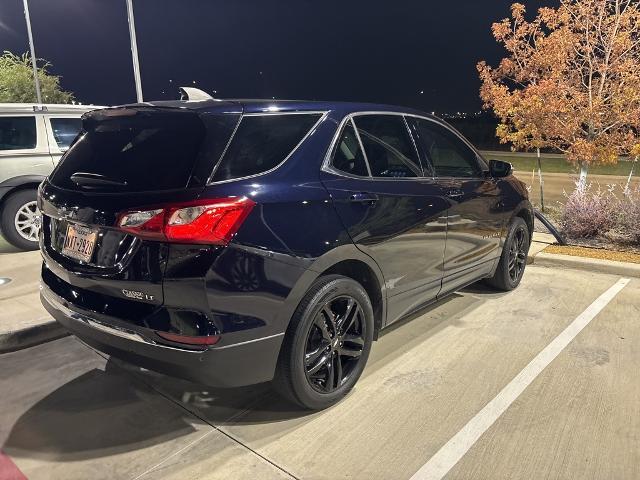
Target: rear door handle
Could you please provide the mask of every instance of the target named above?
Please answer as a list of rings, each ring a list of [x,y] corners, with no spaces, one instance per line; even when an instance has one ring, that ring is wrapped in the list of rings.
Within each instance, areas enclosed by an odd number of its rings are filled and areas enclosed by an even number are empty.
[[[361,192],[353,194],[349,197],[349,201],[355,203],[368,203],[373,204],[379,200],[378,195],[370,193]]]
[[[462,190],[458,189],[454,189],[449,191],[448,191],[446,195],[450,198],[459,198],[464,196],[464,192]]]

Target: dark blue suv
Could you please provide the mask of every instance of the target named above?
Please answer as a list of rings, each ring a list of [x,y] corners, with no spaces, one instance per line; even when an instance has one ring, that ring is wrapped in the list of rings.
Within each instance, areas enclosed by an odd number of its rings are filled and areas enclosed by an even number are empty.
[[[465,285],[484,279],[501,290],[515,289],[523,276],[533,225],[533,213],[524,184],[512,176],[510,163],[484,160],[462,136],[438,118],[406,108],[369,104],[250,100],[149,102],[91,112],[83,116],[83,129],[54,172],[40,187],[38,201],[42,215],[42,303],[61,324],[95,349],[147,368],[213,386],[234,387],[273,380],[280,391],[306,408],[319,409],[335,403],[354,386],[364,367],[373,341],[383,328]]]

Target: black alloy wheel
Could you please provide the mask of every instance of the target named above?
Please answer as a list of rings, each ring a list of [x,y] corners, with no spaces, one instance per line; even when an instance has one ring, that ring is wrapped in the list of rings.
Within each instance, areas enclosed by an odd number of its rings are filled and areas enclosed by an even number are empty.
[[[528,250],[528,233],[525,227],[519,224],[515,230],[513,238],[509,248],[509,255],[508,268],[509,276],[512,282],[516,282],[520,280],[525,268]]]
[[[362,356],[365,341],[366,325],[362,308],[354,298],[349,296],[340,296],[326,302],[315,318],[308,333],[304,361],[306,378],[314,389],[322,393],[330,393],[341,387],[349,378],[357,366]]]
[[[486,283],[502,291],[509,291],[515,289],[519,284],[523,277],[527,262],[528,251],[530,246],[530,235],[528,226],[523,219],[519,217],[515,217],[510,223],[509,228],[500,259],[493,277],[486,280]]]
[[[332,274],[320,277],[310,286],[297,308],[291,320],[282,345],[274,385],[282,395],[306,409],[317,410],[326,408],[340,401],[354,387],[366,365],[374,336],[374,314],[370,299],[362,285],[353,279],[340,275]]]

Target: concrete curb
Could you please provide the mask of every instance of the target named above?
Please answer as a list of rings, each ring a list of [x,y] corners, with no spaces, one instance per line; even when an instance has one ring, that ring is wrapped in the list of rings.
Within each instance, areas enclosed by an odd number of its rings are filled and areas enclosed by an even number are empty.
[[[4,333],[0,333],[0,353],[7,353],[38,345],[43,343],[61,338],[70,334],[58,322],[51,320],[37,325],[14,331]]]
[[[540,252],[533,257],[531,263],[537,266],[554,267],[562,267],[590,271],[590,272],[616,275],[628,277],[635,277],[640,278],[640,264],[636,264],[614,261],[590,258]]]

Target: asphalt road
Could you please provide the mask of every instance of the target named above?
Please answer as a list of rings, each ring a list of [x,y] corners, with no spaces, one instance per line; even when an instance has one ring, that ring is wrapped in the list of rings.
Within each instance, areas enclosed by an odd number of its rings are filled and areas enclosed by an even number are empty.
[[[301,411],[280,399],[265,385],[238,390],[222,391],[187,383],[107,359],[70,337],[0,357],[0,478],[20,471],[30,479],[190,479],[430,479],[640,479],[640,384],[636,375],[640,366],[640,280],[625,281],[613,276],[530,266],[519,289],[506,295],[475,286],[455,295],[387,331],[374,346],[369,363],[355,390],[339,405],[317,414]]]

